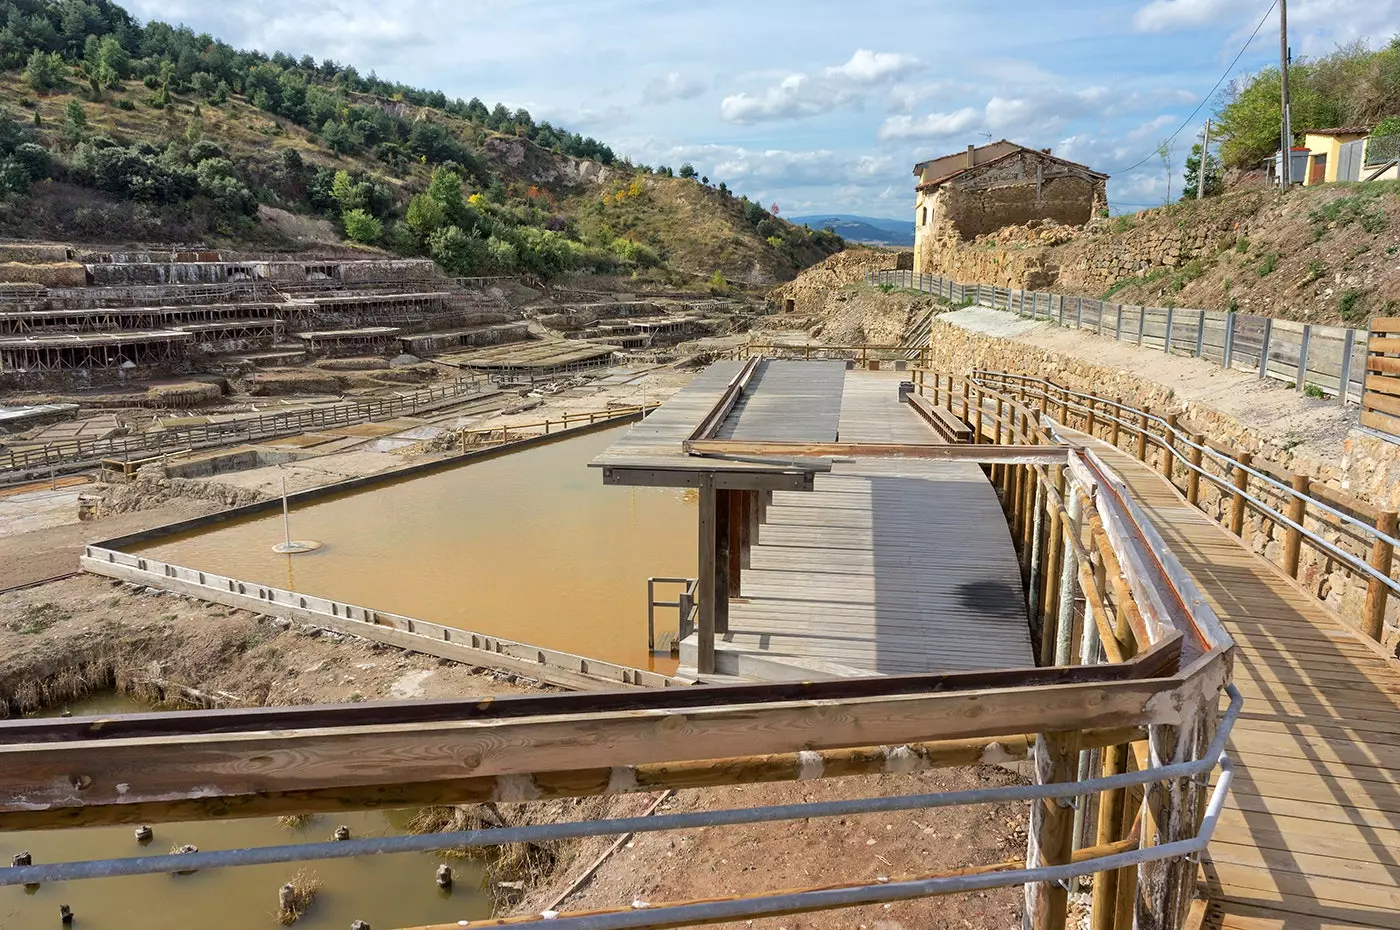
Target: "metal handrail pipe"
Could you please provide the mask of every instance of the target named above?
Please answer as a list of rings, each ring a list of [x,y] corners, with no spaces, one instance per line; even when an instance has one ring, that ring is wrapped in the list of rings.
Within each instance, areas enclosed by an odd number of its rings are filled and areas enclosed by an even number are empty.
[[[1202,758],[1083,781],[975,789],[963,791],[692,812],[688,813],[521,826],[201,852],[80,861],[0,868],[0,886],[175,872],[209,868],[345,858],[362,855],[429,851],[449,847],[482,847],[639,832],[651,832],[835,816],[942,808],[964,805],[1066,798],[1204,774],[1215,768],[1244,701],[1233,685],[1225,686],[1231,701],[1221,719],[1215,736]]]
[[[1314,497],[1305,495],[1266,472],[1241,462],[1205,444],[1198,444],[1177,428],[1174,433],[1182,445],[1198,450],[1224,464],[1239,468],[1283,493],[1306,501],[1309,506],[1332,516],[1394,546],[1400,547],[1400,537],[1394,537],[1382,532],[1366,521],[1346,513]],[[1063,393],[1082,398],[1092,398],[1102,404],[1107,404],[1121,411],[1133,411],[1170,429],[1166,420],[1156,415],[1113,400],[1065,388]],[[1178,460],[1186,464],[1187,460],[1161,437],[1148,433],[1148,438],[1161,447],[1171,449]],[[1135,430],[1139,426],[1109,415],[1108,419]],[[1012,375],[1015,379],[1044,384],[1045,380]],[[993,377],[991,372],[980,376],[992,381],[1002,381],[1010,379]],[[1050,397],[1046,390],[1032,392],[1034,396]],[[1074,405],[1077,410],[1086,410],[1082,405]]]

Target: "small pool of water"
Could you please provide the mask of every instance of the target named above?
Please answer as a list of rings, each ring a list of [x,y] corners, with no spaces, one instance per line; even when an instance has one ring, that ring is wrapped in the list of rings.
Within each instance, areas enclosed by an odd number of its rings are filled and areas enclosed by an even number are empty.
[[[0,929],[59,928],[59,904],[68,904],[75,913],[75,925],[83,930],[239,930],[261,927],[276,928],[277,889],[301,867],[317,875],[322,887],[311,909],[294,925],[301,930],[343,930],[361,918],[377,929],[489,918],[492,903],[485,887],[484,863],[474,860],[444,859],[423,852],[292,864],[204,870],[191,875],[151,875],[46,884],[35,890],[0,886]],[[146,845],[136,842],[133,826],[0,833],[0,855],[7,866],[16,852],[28,851],[36,863],[160,854],[188,842],[203,851],[328,840],[338,824],[348,825],[353,837],[402,834],[414,811],[321,814],[296,830],[268,818],[153,825],[154,839]],[[122,694],[108,693],[66,705],[74,716],[142,712],[148,708]],[[448,862],[454,870],[454,890],[445,893],[434,884],[437,863]],[[64,708],[56,708],[38,716],[58,716]]]
[[[271,547],[284,539],[280,512],[243,520],[141,546],[139,553],[176,564],[537,645],[665,672],[675,671],[675,661],[662,657],[653,661],[646,646],[646,577],[655,576],[693,577],[696,569],[696,510],[693,497],[678,489],[605,487],[600,471],[586,465],[627,428],[619,427],[460,467],[325,499],[291,512],[291,537],[324,543],[319,551],[291,556],[274,554]],[[658,611],[658,626],[675,629],[674,611]]]

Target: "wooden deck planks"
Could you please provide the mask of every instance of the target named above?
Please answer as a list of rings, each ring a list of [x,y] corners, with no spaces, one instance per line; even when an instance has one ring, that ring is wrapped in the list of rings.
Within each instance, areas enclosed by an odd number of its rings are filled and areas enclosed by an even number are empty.
[[[1400,927],[1400,744],[1400,664],[1385,657],[1297,585],[1180,497],[1158,474],[1128,454],[1072,430],[1063,431],[1071,440],[1086,443],[1124,480],[1169,547],[1196,582],[1237,642],[1235,681],[1245,697],[1245,711],[1232,736],[1230,751],[1237,764],[1236,781],[1201,872],[1213,900],[1207,926],[1228,930],[1329,930],[1356,927]]]
[[[776,491],[750,555],[751,569],[744,574],[743,597],[730,601],[730,631],[716,648],[790,666],[795,677],[808,668],[844,667],[850,674],[931,672],[1033,665],[1017,560],[997,497],[979,466],[965,463],[885,459],[835,461],[830,474],[817,476],[813,492]],[[844,371],[837,427],[842,442],[928,443],[938,440],[928,425],[898,398],[899,375]],[[792,426],[787,432],[820,428],[832,411],[823,408],[820,416]],[[747,411],[740,416],[743,438],[783,438],[748,432],[757,421]]]

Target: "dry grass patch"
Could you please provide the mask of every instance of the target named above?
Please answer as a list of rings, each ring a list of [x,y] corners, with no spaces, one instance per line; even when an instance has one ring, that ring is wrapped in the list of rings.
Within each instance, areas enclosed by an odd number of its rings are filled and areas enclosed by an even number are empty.
[[[299,870],[290,881],[279,888],[278,922],[286,927],[292,925],[310,908],[321,888],[321,882],[316,874],[305,870]]]

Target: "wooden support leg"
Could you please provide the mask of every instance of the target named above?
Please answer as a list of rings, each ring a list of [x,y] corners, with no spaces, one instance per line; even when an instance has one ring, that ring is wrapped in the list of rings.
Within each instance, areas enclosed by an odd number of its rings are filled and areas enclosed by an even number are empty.
[[[699,622],[697,650],[697,672],[702,675],[715,673],[715,650],[717,585],[716,546],[716,494],[711,473],[703,473],[700,480],[698,507],[698,568]]]
[[[742,554],[742,569],[752,569],[752,546],[757,543],[759,536],[759,528],[761,524],[764,495],[769,492],[753,490],[746,493],[745,517],[747,525]]]
[[[727,493],[729,505],[729,516],[728,525],[729,535],[728,554],[729,592],[730,596],[739,596],[741,592],[744,554],[747,548],[746,533],[748,525],[745,512],[746,497],[749,492],[742,490],[732,490]]]
[[[1196,863],[1183,856],[1171,859],[1145,863],[1139,869],[1134,927],[1138,930],[1178,930],[1194,896]],[[1190,779],[1172,779],[1148,786],[1148,802],[1160,804],[1161,816],[1149,827],[1149,818],[1144,814],[1143,846],[1160,845],[1194,836],[1199,826],[1199,791]],[[1187,716],[1187,722],[1180,727],[1163,725],[1149,728],[1149,747],[1151,764],[1158,767],[1193,758],[1199,735],[1197,729],[1206,709],[1202,707]]]
[[[1115,930],[1115,920],[1119,869],[1095,873],[1092,897],[1091,930]],[[1096,840],[1098,844],[1112,843],[1122,838],[1121,831],[1123,817],[1126,789],[1116,789],[1103,793],[1100,797]],[[1126,745],[1105,747],[1102,756],[1102,776],[1107,777],[1125,772],[1128,752]]]
[[[1072,847],[1073,808],[1071,799],[1046,799],[1032,803],[1027,862],[1029,867],[1066,864],[1071,861]],[[1037,735],[1035,754],[1037,784],[1070,782],[1077,778],[1078,733],[1050,733]],[[1040,882],[1026,885],[1026,910],[1032,930],[1064,930],[1067,916],[1068,894],[1065,884]]]
[[[715,519],[715,631],[719,635],[728,632],[728,621],[731,571],[732,565],[730,558],[732,543],[731,502],[734,491],[718,490],[716,494]]]

